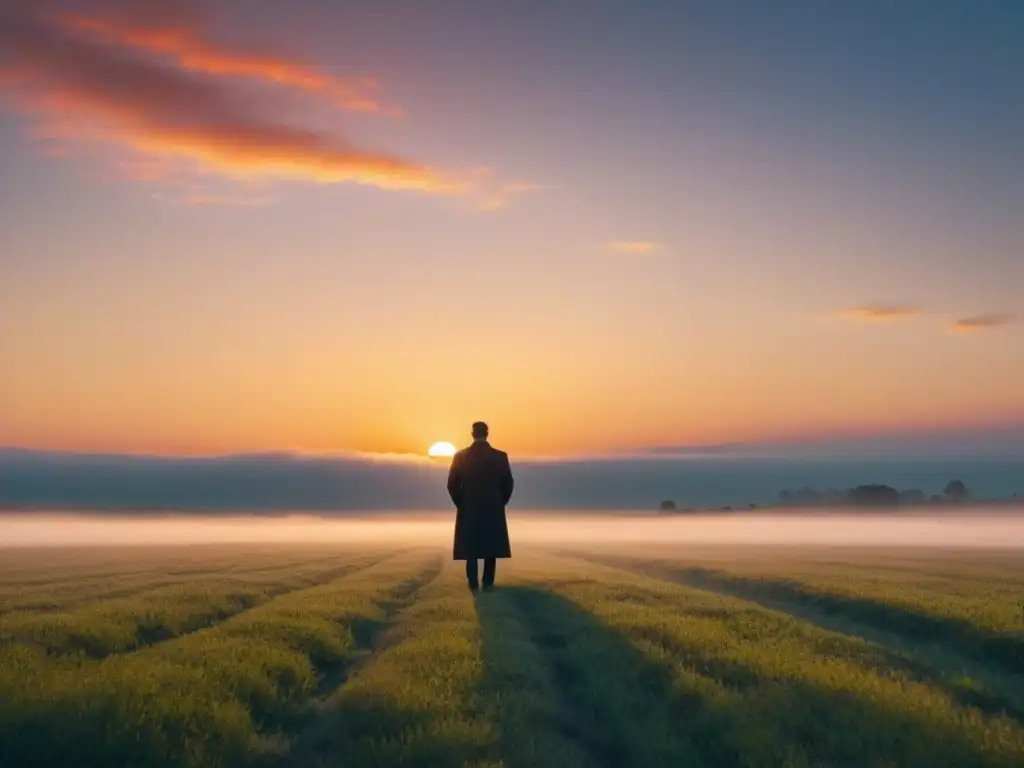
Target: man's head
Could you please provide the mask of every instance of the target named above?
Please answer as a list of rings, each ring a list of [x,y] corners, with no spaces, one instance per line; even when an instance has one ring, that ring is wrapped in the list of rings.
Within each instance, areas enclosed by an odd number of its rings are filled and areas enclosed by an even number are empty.
[[[486,440],[489,434],[489,429],[487,424],[483,422],[475,422],[472,426],[472,437],[476,440]]]

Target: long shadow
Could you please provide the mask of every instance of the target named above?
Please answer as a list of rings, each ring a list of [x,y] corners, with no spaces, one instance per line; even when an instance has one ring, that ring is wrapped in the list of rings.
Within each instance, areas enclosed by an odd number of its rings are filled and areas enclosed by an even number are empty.
[[[900,634],[899,628],[867,621],[841,610],[825,610],[820,607],[821,599],[807,601],[796,598],[789,586],[800,583],[780,580],[745,579],[728,573],[698,568],[685,568],[613,558],[600,558],[595,561],[658,579],[740,599],[771,610],[780,611],[825,630],[878,645],[884,665],[889,668],[900,669],[919,682],[941,689],[960,705],[973,707],[989,714],[1006,715],[1024,723],[1024,702],[1016,673],[1010,679],[997,665],[993,671],[990,658],[966,652],[958,646],[921,640],[911,635]],[[899,608],[852,598],[852,602],[867,603],[897,612]],[[967,677],[994,687],[992,691],[980,689]],[[836,595],[836,603],[850,603],[844,596]],[[788,585],[783,590],[776,586],[781,583]]]
[[[479,598],[478,609],[483,641],[483,690],[500,701],[500,681],[509,677],[502,623],[510,610],[516,611],[548,670],[558,699],[554,721],[545,725],[582,748],[587,766],[726,766],[808,764],[824,765],[1000,765],[947,723],[931,716],[927,710],[908,712],[845,690],[809,680],[766,678],[758,670],[728,659],[714,658],[685,646],[662,632],[615,630],[568,598],[543,589],[513,586]],[[502,746],[504,762],[510,768],[527,768],[531,763],[518,758],[523,750],[505,740]],[[510,722],[499,706],[497,710],[503,733],[520,730],[517,723]]]
[[[699,753],[688,739],[676,739],[675,714],[667,693],[670,681],[665,669],[648,662],[628,641],[571,601],[548,590],[521,586],[502,586],[492,593],[479,596],[476,606],[481,628],[483,669],[481,688],[483,698],[495,701],[502,738],[501,750],[503,762],[508,768],[531,768],[539,764],[536,751],[509,736],[524,733],[524,721],[547,746],[575,757],[575,765],[597,768],[698,764]],[[538,670],[524,667],[538,663],[546,683],[532,693],[539,695],[529,712],[507,710],[500,705],[509,687],[534,678]],[[517,623],[530,648],[510,657],[506,630],[508,621]]]

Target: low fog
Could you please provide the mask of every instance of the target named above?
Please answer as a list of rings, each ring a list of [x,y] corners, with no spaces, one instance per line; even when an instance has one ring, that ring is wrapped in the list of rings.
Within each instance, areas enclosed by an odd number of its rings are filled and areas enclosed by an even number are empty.
[[[1024,509],[1008,509],[1001,513],[969,508],[961,512],[938,514],[789,514],[656,516],[646,513],[622,514],[598,513],[511,513],[509,523],[513,548],[536,545],[607,548],[611,545],[655,544],[661,546],[698,544],[719,545],[788,545],[1024,548]],[[418,545],[452,546],[452,513],[408,515],[358,515],[342,519],[301,516],[264,517],[244,516],[131,518],[73,515],[8,515],[0,518],[0,547],[260,543],[327,543],[401,546]]]
[[[272,515],[329,510],[341,516],[368,510],[406,510],[429,511],[448,507],[445,485],[447,461],[353,457],[309,457],[278,455],[195,458],[83,455],[0,449],[0,509],[84,510],[130,514],[141,509],[228,515],[261,512]],[[777,504],[781,490],[806,487],[847,489],[863,484],[884,483],[900,490],[917,489],[927,496],[941,493],[949,480],[961,479],[977,498],[1007,497],[1024,492],[1024,458],[810,459],[647,457],[533,461],[511,457],[517,487],[513,504],[516,510],[616,510],[655,509],[662,500],[673,499],[680,508]]]

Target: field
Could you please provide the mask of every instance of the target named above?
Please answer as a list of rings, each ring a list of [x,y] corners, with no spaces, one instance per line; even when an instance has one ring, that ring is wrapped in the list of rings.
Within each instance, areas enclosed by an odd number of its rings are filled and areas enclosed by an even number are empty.
[[[505,766],[509,768],[635,766],[1021,766],[1024,757],[1024,555],[910,550],[717,548],[646,550],[643,557],[620,550],[520,549],[499,567],[499,587],[475,596],[466,590],[461,567],[436,548],[221,545],[215,546],[0,551],[0,766]]]

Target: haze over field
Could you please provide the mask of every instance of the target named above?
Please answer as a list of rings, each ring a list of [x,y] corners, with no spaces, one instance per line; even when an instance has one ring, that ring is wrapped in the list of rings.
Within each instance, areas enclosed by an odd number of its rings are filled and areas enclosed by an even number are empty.
[[[0,508],[47,509],[222,511],[276,512],[302,510],[340,513],[363,510],[437,510],[451,506],[444,487],[448,459],[428,461],[424,458],[367,456],[323,457],[279,455],[184,459],[163,457],[98,456],[0,451]],[[653,509],[664,499],[673,499],[680,508],[778,503],[780,490],[807,487],[844,489],[867,483],[887,483],[900,490],[919,489],[927,496],[941,493],[951,479],[961,479],[977,498],[1008,498],[1024,491],[1024,460],[1014,455],[915,458],[910,456],[786,458],[730,456],[683,456],[655,453],[639,456],[536,460],[512,458],[517,487],[512,506],[517,509]]]
[[[538,546],[627,551],[634,546],[670,550],[695,545],[735,546],[746,545],[960,548],[1024,548],[1024,509],[1001,515],[976,509],[965,509],[955,514],[938,515],[920,514],[902,517],[866,514],[794,515],[776,514],[656,518],[647,514],[521,513],[510,516],[510,532],[515,548]],[[146,519],[75,515],[8,515],[0,518],[0,547],[207,544],[236,543],[332,543],[373,547],[430,546],[451,547],[452,515],[448,513],[410,515],[397,513],[384,515],[360,515],[340,521],[307,516]]]

